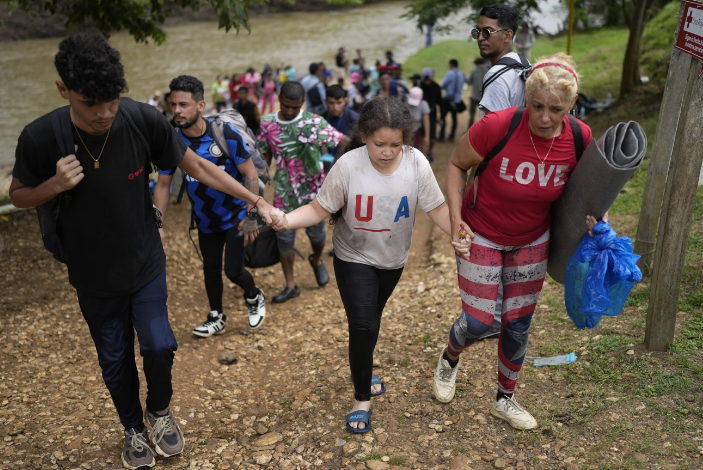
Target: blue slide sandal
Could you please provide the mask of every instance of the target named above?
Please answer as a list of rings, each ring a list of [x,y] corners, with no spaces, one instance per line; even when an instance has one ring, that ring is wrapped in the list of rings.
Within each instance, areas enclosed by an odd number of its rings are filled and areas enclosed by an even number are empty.
[[[370,424],[370,419],[373,411],[356,410],[348,414],[346,421],[346,427],[349,432],[354,433],[359,433],[359,434],[368,432],[371,429]],[[350,426],[350,422],[362,422],[365,424],[365,428],[363,429],[354,428]]]
[[[373,374],[372,377],[371,386],[380,384],[381,385],[381,389],[382,390],[377,393],[371,393],[371,396],[374,397],[382,394],[386,392],[386,389],[384,384],[381,380],[377,375]]]

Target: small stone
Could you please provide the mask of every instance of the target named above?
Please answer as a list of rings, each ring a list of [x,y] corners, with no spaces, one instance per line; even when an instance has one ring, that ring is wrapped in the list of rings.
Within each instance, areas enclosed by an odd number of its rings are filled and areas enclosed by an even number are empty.
[[[218,361],[222,364],[227,365],[236,364],[238,361],[238,354],[231,352],[224,352],[226,353],[221,353],[218,357]]]
[[[268,428],[266,428],[263,424],[259,423],[256,428],[256,430],[259,435],[263,435],[267,433],[268,432]]]
[[[506,463],[504,459],[502,458],[497,458],[494,463],[494,467],[498,469],[502,469],[506,467]]]
[[[253,441],[253,446],[258,447],[263,447],[273,445],[279,442],[283,439],[281,434],[276,432],[270,432],[272,433],[265,434]]]
[[[384,444],[388,441],[388,435],[386,434],[381,434],[377,436],[377,440],[379,444],[383,445]]]
[[[267,464],[272,460],[272,456],[270,452],[268,451],[259,451],[261,452],[256,452],[252,454],[252,458],[256,461],[257,464],[263,465]]]
[[[643,462],[646,460],[646,456],[643,454],[639,452],[635,452],[634,454],[633,452],[632,458],[637,461],[641,461]]]
[[[380,459],[384,462],[388,462],[390,461],[390,457],[386,455],[387,456],[384,456]]]
[[[445,426],[449,426],[453,424],[453,421],[449,420],[445,420],[444,423]]]
[[[262,350],[264,349],[264,346],[260,345],[257,345],[257,349],[261,351]]]
[[[337,439],[336,443],[335,444],[336,447],[342,447],[348,442],[345,440],[341,439]]]
[[[564,470],[579,470],[579,466],[573,463],[567,463],[564,468]]]
[[[450,463],[450,470],[471,470],[471,467],[469,465],[470,461],[468,457],[464,455],[458,455],[453,457]]]
[[[689,394],[685,396],[685,400],[688,402],[695,402],[695,396],[693,394]]]
[[[348,441],[343,447],[343,451],[345,455],[352,455],[359,451],[359,447],[359,443],[358,443],[354,441]]]
[[[487,461],[485,462],[490,462],[494,460],[495,458],[493,455],[489,454],[485,454],[481,456],[482,460]]]
[[[247,329],[249,328],[244,328],[239,330],[240,335],[245,336],[250,336],[251,334],[251,330]]]
[[[426,288],[423,282],[420,282],[417,287],[417,293],[423,293],[426,289]]]
[[[633,355],[635,354],[634,350],[630,349],[626,351],[626,354],[629,355]]]
[[[390,468],[389,464],[383,461],[379,460],[368,460],[370,461],[366,461],[366,466],[371,470],[386,470]]]

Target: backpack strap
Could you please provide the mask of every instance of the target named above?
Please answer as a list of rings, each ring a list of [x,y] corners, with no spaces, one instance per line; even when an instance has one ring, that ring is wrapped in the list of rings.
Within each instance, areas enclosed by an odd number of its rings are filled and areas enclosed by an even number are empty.
[[[147,165],[151,164],[151,150],[147,139],[144,135],[142,129],[147,129],[146,121],[138,105],[134,100],[124,97],[126,98],[121,98],[119,109],[130,127],[131,127],[145,151],[146,155]]]
[[[224,123],[219,123],[216,119],[211,121],[212,132],[212,136],[215,141],[225,155],[226,156],[231,159],[232,158],[230,154],[228,146],[224,134],[223,129]]]
[[[521,121],[526,107],[518,107],[515,111],[511,120],[510,126],[507,133],[499,143],[488,153],[484,159],[478,166],[476,176],[479,176],[484,171],[488,164],[497,154],[501,152],[509,140],[518,125]]]
[[[75,153],[75,148],[73,138],[73,132],[70,114],[70,106],[65,106],[51,111],[51,122],[54,135],[58,144],[59,150],[62,158]]]
[[[569,120],[574,140],[574,144],[577,162],[579,161],[584,151],[584,146],[583,135],[581,127],[577,118],[569,113],[567,115]]]
[[[497,154],[501,152],[509,140],[516,128],[522,120],[522,117],[526,108],[524,107],[518,107],[515,111],[511,120],[510,126],[507,133],[501,141],[489,152],[481,163],[472,170],[472,174],[469,175],[469,179],[473,178],[474,196],[470,206],[473,208],[477,202],[478,182],[478,176],[484,171],[491,159],[493,159]]]
[[[488,87],[490,85],[501,76],[511,70],[518,68],[523,69],[527,69],[531,68],[531,65],[527,59],[523,56],[518,54],[520,61],[518,61],[512,58],[504,56],[494,64],[491,68],[502,64],[504,67],[486,80],[483,84],[481,92],[483,93]]]
[[[185,171],[184,173],[181,185],[179,189],[179,194],[178,192],[176,203],[179,204],[181,203],[186,189],[187,182],[186,178],[187,178]]]

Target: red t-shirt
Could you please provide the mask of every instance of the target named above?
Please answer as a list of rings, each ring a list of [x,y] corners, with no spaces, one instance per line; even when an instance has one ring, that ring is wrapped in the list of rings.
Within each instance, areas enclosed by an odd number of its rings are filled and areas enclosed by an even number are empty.
[[[568,117],[564,116],[564,125],[561,134],[556,137],[543,169],[531,143],[528,124],[529,110],[525,110],[521,121],[502,151],[493,158],[479,178],[477,201],[472,209],[473,188],[468,189],[464,197],[462,207],[462,216],[474,232],[500,245],[517,246],[529,244],[541,236],[551,226],[551,203],[561,195],[569,176],[577,163],[572,132]],[[478,154],[485,157],[503,138],[508,132],[511,120],[517,107],[488,114],[471,127],[469,133],[470,142]],[[553,140],[531,135],[540,158],[544,159]],[[584,148],[592,141],[592,132],[586,124],[579,122],[582,129]]]

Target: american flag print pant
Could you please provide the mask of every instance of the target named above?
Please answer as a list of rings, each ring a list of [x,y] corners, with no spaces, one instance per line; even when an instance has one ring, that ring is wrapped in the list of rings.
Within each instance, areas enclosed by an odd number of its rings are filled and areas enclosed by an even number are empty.
[[[498,348],[498,389],[505,393],[513,393],[524,360],[528,344],[528,331],[546,275],[550,235],[549,230],[532,243],[522,246],[503,246],[490,241],[476,234],[468,258],[457,256],[458,283],[461,292],[462,308],[461,316],[455,321],[450,331],[448,353],[456,357],[489,330],[493,322],[500,279],[504,284],[503,311]]]

